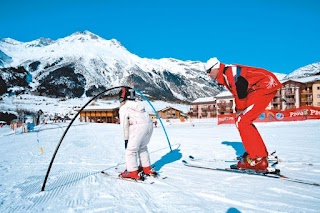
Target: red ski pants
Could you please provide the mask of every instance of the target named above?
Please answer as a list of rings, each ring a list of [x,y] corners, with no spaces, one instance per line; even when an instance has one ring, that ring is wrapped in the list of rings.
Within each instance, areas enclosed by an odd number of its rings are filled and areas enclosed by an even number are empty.
[[[267,94],[263,94],[256,92],[250,93],[247,98],[247,108],[237,117],[236,121],[236,125],[240,134],[245,150],[249,154],[248,158],[255,158],[268,156],[268,153],[265,144],[253,122],[265,109],[271,101],[275,95],[277,91]]]

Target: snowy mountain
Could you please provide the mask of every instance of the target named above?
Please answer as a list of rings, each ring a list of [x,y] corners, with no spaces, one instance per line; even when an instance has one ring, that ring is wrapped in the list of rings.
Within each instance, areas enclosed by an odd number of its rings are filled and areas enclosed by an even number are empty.
[[[296,70],[284,77],[284,79],[288,79],[299,78],[311,76],[316,75],[320,75],[320,62],[316,63],[314,63],[300,68]]]
[[[153,59],[141,58],[131,53],[118,41],[114,39],[106,40],[88,31],[74,33],[75,34],[54,41],[50,39],[42,38],[29,42],[20,42],[13,39],[7,38],[0,40],[0,66],[1,72],[0,77],[0,84],[2,88],[1,95],[8,89],[19,86],[36,94],[52,97],[79,97],[92,96],[110,87],[122,85],[129,85],[133,86],[154,99],[160,100],[177,101],[175,100],[191,101],[199,97],[213,96],[219,92],[219,88],[203,71],[203,62],[183,61],[171,58]],[[17,80],[17,70],[19,70],[20,81],[10,81],[13,75]]]
[[[2,67],[6,65],[6,64],[11,62],[12,60],[13,59],[0,50],[0,67]]]
[[[107,40],[88,31],[74,33],[67,37],[56,40],[52,40],[48,38],[42,38],[29,42],[22,42],[9,38],[0,39],[0,95],[9,92],[21,93],[28,92],[32,94],[56,98],[65,97],[69,98],[90,97],[106,89],[114,86],[125,85],[134,86],[152,99],[167,101],[183,101],[190,102],[198,98],[214,96],[221,91],[220,87],[203,72],[204,62],[194,61],[183,61],[171,58],[153,59],[143,58],[131,53],[115,39]],[[279,79],[307,76],[319,73],[320,62],[299,69],[284,77],[284,74],[277,74]]]

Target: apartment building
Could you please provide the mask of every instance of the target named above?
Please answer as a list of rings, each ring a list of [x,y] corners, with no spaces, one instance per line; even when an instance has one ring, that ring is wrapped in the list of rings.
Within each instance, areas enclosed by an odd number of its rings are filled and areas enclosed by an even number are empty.
[[[320,80],[319,80],[314,84],[313,85],[312,89],[313,91],[313,106],[320,107]]]
[[[199,98],[192,102],[190,106],[189,116],[192,118],[210,118],[217,117],[217,115],[226,114],[230,114],[234,113],[234,99],[232,94],[228,91],[223,91],[215,97]]]
[[[320,107],[320,75],[316,76],[312,76],[303,78],[293,79],[282,81],[283,87],[277,91],[277,96],[272,100],[271,105],[272,105],[271,109],[275,109],[282,110],[297,108],[304,106],[313,106]]]
[[[216,96],[217,106],[217,114],[219,115],[230,114],[235,113],[235,109],[234,98],[231,92],[229,91],[224,91],[220,93]]]
[[[208,97],[206,98],[201,98],[197,99],[191,103],[190,107],[189,116],[192,118],[212,118],[217,116],[216,99],[212,97]]]

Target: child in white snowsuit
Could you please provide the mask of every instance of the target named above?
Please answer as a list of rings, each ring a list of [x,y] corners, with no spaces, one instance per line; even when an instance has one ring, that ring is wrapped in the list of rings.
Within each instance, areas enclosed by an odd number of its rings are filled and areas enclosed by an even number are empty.
[[[126,166],[126,170],[119,175],[124,178],[140,179],[139,171],[139,166],[141,166],[143,172],[147,175],[153,175],[155,172],[151,169],[149,155],[147,147],[153,132],[153,125],[148,113],[146,112],[144,107],[139,103],[135,101],[135,92],[132,88],[123,87],[119,94],[120,108],[119,113],[120,119],[120,123],[123,129],[126,150],[125,154]]]

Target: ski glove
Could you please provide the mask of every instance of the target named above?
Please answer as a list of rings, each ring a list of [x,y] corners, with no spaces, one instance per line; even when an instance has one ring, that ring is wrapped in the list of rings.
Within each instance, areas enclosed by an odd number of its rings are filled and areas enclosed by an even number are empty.
[[[125,150],[127,148],[128,140],[125,140]]]

